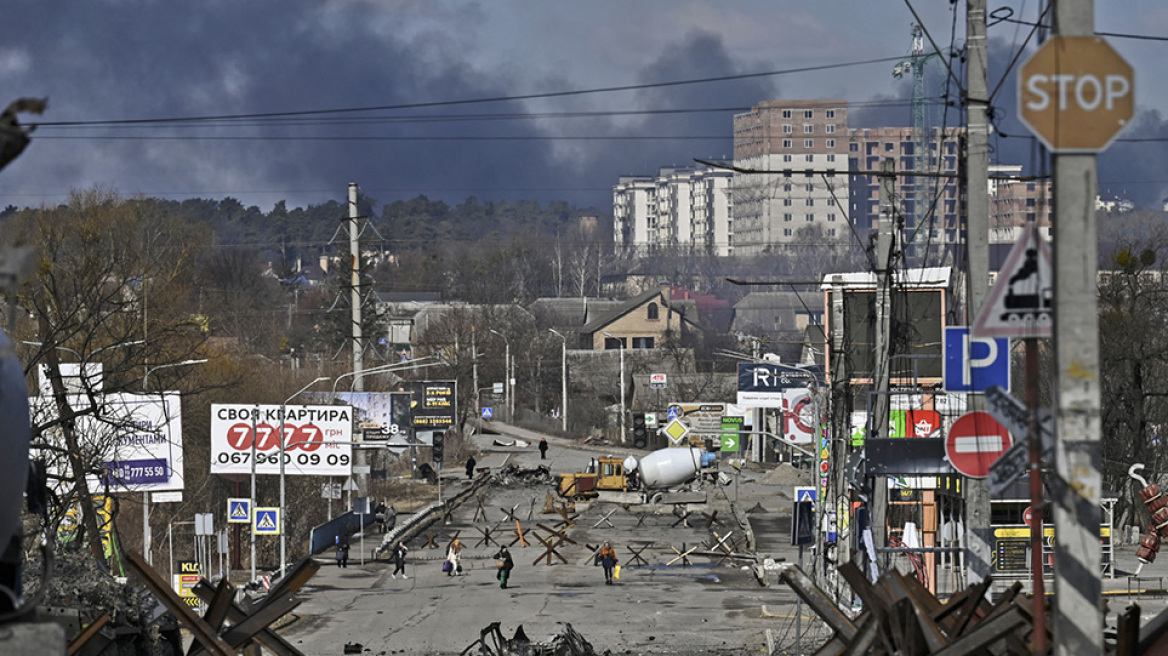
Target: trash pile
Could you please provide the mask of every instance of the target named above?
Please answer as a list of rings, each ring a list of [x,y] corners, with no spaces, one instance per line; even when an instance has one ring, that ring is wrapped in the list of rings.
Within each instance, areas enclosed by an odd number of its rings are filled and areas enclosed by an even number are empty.
[[[561,623],[563,630],[545,643],[533,643],[525,634],[522,625],[518,626],[512,638],[508,639],[504,637],[500,629],[500,622],[494,622],[480,631],[480,638],[467,647],[460,655],[465,656],[597,656],[590,643],[567,623]],[[601,656],[611,654],[606,650]]]
[[[506,465],[495,474],[495,482],[506,486],[523,485],[542,485],[550,483],[552,479],[550,469],[546,466],[539,466],[532,468],[525,468],[514,465]]]

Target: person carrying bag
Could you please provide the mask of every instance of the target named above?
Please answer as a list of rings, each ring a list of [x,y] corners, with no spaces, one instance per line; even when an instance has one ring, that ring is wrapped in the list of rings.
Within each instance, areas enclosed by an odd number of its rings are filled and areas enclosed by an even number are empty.
[[[501,546],[499,552],[494,555],[496,567],[498,571],[497,577],[500,582],[500,587],[506,590],[511,572],[514,567],[512,556],[506,546]]]

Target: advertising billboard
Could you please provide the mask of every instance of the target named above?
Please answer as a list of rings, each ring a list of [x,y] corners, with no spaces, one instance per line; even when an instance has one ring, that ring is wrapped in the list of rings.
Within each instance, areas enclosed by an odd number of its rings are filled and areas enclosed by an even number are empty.
[[[352,456],[353,410],[350,406],[334,405],[330,406],[225,404],[213,404],[211,408],[211,474],[244,474],[253,471],[259,474],[280,474],[280,431],[282,426],[285,435],[284,474],[289,475],[347,476],[351,473]]]
[[[83,395],[70,395],[65,398],[72,412],[79,414],[74,422],[79,446],[90,472],[89,483],[92,489],[107,489],[110,493],[175,491],[183,489],[183,451],[180,395],[176,392],[146,395],[128,394],[108,394],[95,397],[97,403],[91,406],[90,397]],[[63,475],[71,469],[65,455],[68,451],[63,436],[57,427],[44,433],[49,441],[60,447],[59,451],[44,451],[50,457],[46,467],[50,473]],[[44,425],[54,422],[59,413],[52,397],[39,396],[29,399],[34,424]]]
[[[409,445],[412,433],[412,394],[408,392],[341,392],[334,394],[321,394],[310,397],[317,400],[326,401],[332,397],[334,404],[344,404],[352,407],[354,416],[354,434],[362,442],[377,444],[382,443],[390,445]]]
[[[413,427],[418,430],[447,430],[454,426],[456,419],[456,410],[457,386],[456,381],[417,381],[408,384],[413,396],[413,410],[412,415]]]

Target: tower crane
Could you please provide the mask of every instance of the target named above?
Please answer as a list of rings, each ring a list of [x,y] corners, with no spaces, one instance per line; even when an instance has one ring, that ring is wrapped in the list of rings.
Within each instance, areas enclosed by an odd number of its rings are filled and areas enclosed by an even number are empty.
[[[913,165],[913,172],[924,172],[928,162],[926,155],[928,132],[925,98],[925,65],[932,57],[939,57],[939,53],[935,51],[925,53],[923,28],[917,24],[912,24],[912,47],[909,57],[896,63],[893,69],[893,77],[899,79],[910,73],[913,81],[911,107],[912,111]],[[907,239],[903,242],[905,249],[925,243],[928,238],[928,232],[917,229],[924,222],[928,203],[924,178],[915,175],[911,194],[913,209],[906,230],[909,235],[916,235],[910,244]]]

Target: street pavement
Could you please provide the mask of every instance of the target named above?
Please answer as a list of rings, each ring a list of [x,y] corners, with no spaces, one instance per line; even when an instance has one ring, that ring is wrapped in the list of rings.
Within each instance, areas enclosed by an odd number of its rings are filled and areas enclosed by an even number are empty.
[[[791,496],[804,475],[784,465],[730,470],[734,482],[711,492],[709,504],[693,507],[684,522],[666,506],[653,513],[650,507],[578,502],[564,541],[550,553],[537,537],[554,542],[553,533],[561,529],[562,515],[542,512],[553,485],[516,483],[491,487],[456,510],[448,522],[436,521],[411,542],[406,579],[391,577],[392,566],[385,557],[370,559],[379,538],[365,540],[365,563],[360,565],[359,539],[350,540],[355,548],[348,568],[340,568],[325,555],[320,572],[305,587],[295,620],[280,632],[307,656],[341,655],[348,643],[369,654],[461,654],[495,621],[507,639],[520,627],[533,642],[550,643],[568,624],[600,654],[706,654],[811,653],[829,637],[823,625],[778,579],[776,569],[753,568],[754,562],[711,555],[719,540],[736,552],[748,550],[738,518],[748,518],[758,563],[799,562],[800,552],[790,545]],[[644,453],[608,446],[592,446],[550,437],[549,460],[540,460],[537,434],[510,428],[507,436],[477,436],[479,467],[497,471],[508,464],[524,468],[546,465],[554,472],[581,471],[594,456]],[[1145,567],[1142,580],[1114,579],[1104,581],[1110,607],[1109,622],[1132,601],[1140,603],[1144,623],[1165,608],[1164,580],[1157,582],[1165,563]],[[606,587],[601,569],[593,565],[592,554],[606,540],[616,547],[622,566],[619,582]],[[510,544],[516,566],[507,589],[499,588],[493,558],[499,543]],[[463,576],[448,576],[441,571],[446,545],[456,536],[465,544]],[[468,484],[457,463],[450,463],[442,484],[451,495]],[[1120,572],[1135,571],[1134,547],[1116,548]],[[526,439],[527,448],[492,445],[495,439],[507,440]],[[519,541],[513,517],[518,520],[528,544]],[[1147,592],[1137,595],[1115,594],[1129,587]],[[812,569],[813,554],[807,549],[804,569]]]

